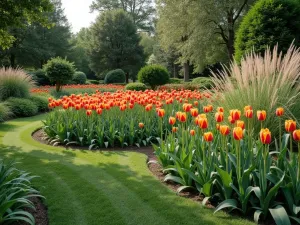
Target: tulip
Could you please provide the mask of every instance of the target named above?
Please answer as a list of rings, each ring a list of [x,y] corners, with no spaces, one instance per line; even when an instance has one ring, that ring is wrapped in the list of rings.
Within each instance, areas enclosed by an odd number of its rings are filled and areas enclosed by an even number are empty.
[[[172,132],[176,133],[178,131],[178,127],[172,127]]]
[[[220,123],[221,122],[223,121],[224,117],[222,112],[218,112],[215,114],[215,118],[216,122]]]
[[[139,123],[139,128],[143,129],[144,127],[144,123]]]
[[[236,121],[236,123],[237,127],[241,127],[243,130],[245,128],[245,124],[244,121],[240,120]]]
[[[199,104],[199,102],[198,101],[194,101],[194,106],[198,106]]]
[[[162,116],[163,118],[165,114],[165,110],[163,109],[158,109],[157,111],[157,115],[162,118]]]
[[[219,130],[220,128],[220,124],[218,122],[216,125],[216,129]]]
[[[146,105],[145,109],[146,111],[150,111],[152,108],[152,104],[147,104],[149,105]]]
[[[199,118],[198,123],[200,128],[202,129],[206,129],[208,127],[208,123],[207,118]]]
[[[190,130],[190,135],[193,136],[195,135],[195,130]]]
[[[178,120],[181,122],[186,122],[187,118],[187,114],[185,112],[181,112],[179,115]]]
[[[174,117],[169,117],[169,123],[170,125],[174,125],[176,122],[176,118]]]
[[[253,118],[253,110],[251,109],[247,109],[249,110],[245,111],[245,117],[250,118],[248,119]]]
[[[260,134],[260,139],[263,144],[270,144],[271,142],[271,131],[270,133],[269,129],[265,128],[267,129],[261,129]]]
[[[81,109],[81,105],[80,104],[76,104],[75,107],[76,110],[80,110]]]
[[[240,127],[235,127],[233,130],[233,135],[234,139],[238,141],[242,139],[243,139],[243,129]]]
[[[239,120],[241,115],[241,111],[236,109],[232,110],[230,110],[230,115],[232,118],[232,120],[237,121],[235,120]]]
[[[205,141],[208,142],[212,142],[213,140],[213,133],[211,132],[205,132],[203,136]]]
[[[252,106],[248,105],[244,107],[244,113],[247,114],[245,113],[249,110],[253,110]]]
[[[209,113],[210,112],[209,107],[205,106],[204,105],[203,109],[205,113]]]
[[[284,108],[280,107],[276,109],[276,116],[280,117],[284,115]]]
[[[86,110],[86,115],[89,116],[92,114],[92,110]]]
[[[219,131],[220,129],[220,133],[224,136],[226,136],[230,133],[230,129],[229,126],[225,125],[221,125]]]
[[[297,178],[297,182],[300,182],[300,129],[296,130],[294,130],[293,135],[293,139],[298,142],[298,165]]]
[[[294,130],[293,133],[293,139],[298,142],[300,141],[300,129],[296,130]]]
[[[286,120],[285,123],[285,128],[287,132],[291,133],[296,130],[296,121],[290,120]]]
[[[207,105],[208,108],[211,113],[213,110],[213,106],[211,105]]]
[[[185,103],[184,105],[183,103],[183,110],[186,112],[190,112],[191,108],[192,108],[192,104]]]
[[[96,111],[97,114],[100,115],[102,114],[102,109],[101,108],[97,108]]]
[[[228,121],[232,124],[236,123],[235,122],[235,120],[231,117],[233,116],[228,116]]]
[[[198,115],[198,109],[196,108],[192,108],[190,111],[190,112],[193,117],[197,117]]]
[[[217,112],[222,112],[223,113],[224,112],[224,108],[222,107],[218,107],[217,110]]]
[[[266,118],[266,111],[264,110],[258,110],[257,113],[257,117],[259,121],[264,121]]]

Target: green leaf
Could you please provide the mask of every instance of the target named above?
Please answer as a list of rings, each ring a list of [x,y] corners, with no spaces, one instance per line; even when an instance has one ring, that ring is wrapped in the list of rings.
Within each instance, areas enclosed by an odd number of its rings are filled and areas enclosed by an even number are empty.
[[[224,195],[226,199],[229,199],[230,198],[232,193],[232,189],[230,185],[232,182],[231,175],[227,172],[223,170],[216,166],[216,171],[217,169],[218,174],[222,181],[222,188],[224,191]]]
[[[190,189],[196,189],[192,186],[182,186],[177,189],[177,193],[179,193],[185,190]]]
[[[273,209],[269,209],[270,212],[277,225],[291,225],[288,214],[287,213],[285,209],[280,205],[279,205]]]
[[[237,201],[234,199],[228,199],[226,200],[225,200],[219,204],[216,208],[214,212],[215,213],[221,210],[221,209],[228,208],[238,209],[237,205]]]
[[[184,185],[184,183],[183,179],[180,178],[180,177],[169,174],[167,175],[166,176],[164,180],[166,182],[167,181],[171,181]]]
[[[300,211],[300,206],[295,206],[297,205],[293,204],[293,211],[295,214],[296,216]]]
[[[262,213],[262,211],[260,210],[256,210],[254,213],[254,221],[258,224],[260,216]]]

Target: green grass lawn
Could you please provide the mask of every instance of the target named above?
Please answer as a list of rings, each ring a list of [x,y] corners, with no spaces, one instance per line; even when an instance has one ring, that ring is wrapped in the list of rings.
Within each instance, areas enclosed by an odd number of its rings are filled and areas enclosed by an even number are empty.
[[[50,225],[109,225],[119,225],[123,224],[134,225],[197,225],[249,225],[254,223],[241,219],[231,217],[224,213],[213,214],[212,210],[204,208],[200,204],[188,199],[178,196],[161,183],[147,168],[145,155],[131,152],[106,152],[76,151],[44,145],[35,141],[31,137],[32,131],[41,126],[40,120],[44,119],[44,115],[29,118],[13,120],[0,125],[0,157],[7,159],[13,159],[19,162],[18,167],[39,176],[35,181],[35,185],[45,197],[49,215]]]

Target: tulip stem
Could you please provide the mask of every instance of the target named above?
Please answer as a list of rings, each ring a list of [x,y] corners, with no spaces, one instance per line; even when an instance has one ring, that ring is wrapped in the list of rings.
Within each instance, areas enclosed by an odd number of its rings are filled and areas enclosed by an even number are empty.
[[[279,119],[279,150],[281,150],[282,146],[282,139],[281,141],[282,135],[281,120],[280,116]]]
[[[293,143],[292,140],[293,142],[292,134],[291,132],[290,135],[290,151],[292,155],[293,151]]]
[[[298,140],[298,173],[297,176],[298,174],[297,179],[298,177],[297,182],[298,184],[300,180],[300,143]]]

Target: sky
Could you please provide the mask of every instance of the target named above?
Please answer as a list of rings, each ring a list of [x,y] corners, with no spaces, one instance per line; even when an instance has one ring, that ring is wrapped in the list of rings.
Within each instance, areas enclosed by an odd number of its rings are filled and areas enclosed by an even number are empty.
[[[90,11],[89,7],[92,3],[93,0],[62,0],[62,4],[64,9],[65,14],[67,17],[69,22],[72,26],[72,31],[73,33],[77,33],[81,28],[85,27],[89,27],[91,23],[95,21],[97,14],[96,12],[92,13],[90,13]]]

